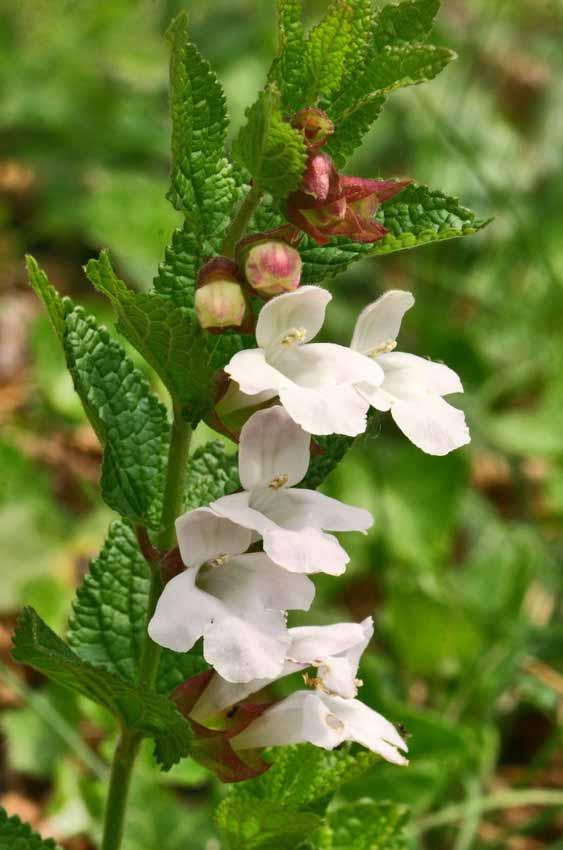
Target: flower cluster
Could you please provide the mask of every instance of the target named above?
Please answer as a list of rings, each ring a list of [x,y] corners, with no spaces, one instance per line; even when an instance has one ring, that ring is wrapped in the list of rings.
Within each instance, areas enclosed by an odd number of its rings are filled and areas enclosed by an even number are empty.
[[[373,633],[372,620],[319,627],[287,628],[287,612],[309,610],[316,592],[310,574],[342,575],[349,559],[335,532],[367,532],[373,521],[370,513],[300,486],[307,474],[314,436],[338,434],[353,437],[365,432],[369,408],[390,413],[397,426],[418,448],[441,456],[470,441],[463,413],[445,402],[444,396],[463,391],[458,376],[445,365],[395,350],[402,320],[415,299],[406,291],[390,291],[364,309],[357,320],[350,347],[314,340],[323,325],[330,294],[320,286],[301,286],[302,261],[297,247],[301,230],[323,244],[329,236],[342,235],[361,241],[375,241],[386,233],[374,216],[379,203],[399,192],[408,181],[372,181],[338,175],[331,158],[320,150],[333,130],[330,120],[319,110],[303,110],[292,121],[302,131],[309,150],[308,166],[299,190],[287,199],[287,217],[293,226],[247,237],[238,244],[234,261],[220,256],[207,263],[200,272],[194,305],[202,327],[217,334],[231,328],[255,333],[256,347],[237,352],[225,367],[222,394],[215,407],[213,423],[238,439],[240,490],[177,518],[176,528],[181,571],[167,582],[148,629],[152,640],[177,652],[187,652],[202,638],[204,657],[213,669],[181,685],[173,698],[195,727],[199,757],[228,781],[254,776],[268,766],[255,753],[265,747],[306,741],[329,750],[350,739],[397,764],[405,764],[406,743],[390,722],[357,699],[359,660]],[[252,705],[243,702],[275,680],[301,670],[307,686],[272,706]],[[254,325],[252,298],[266,300]]]

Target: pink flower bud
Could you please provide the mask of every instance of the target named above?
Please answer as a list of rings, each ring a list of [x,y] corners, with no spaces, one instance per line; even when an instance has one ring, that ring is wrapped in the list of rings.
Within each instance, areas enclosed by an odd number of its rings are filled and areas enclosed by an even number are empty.
[[[251,315],[251,311],[244,293],[235,263],[225,257],[216,257],[209,262],[200,270],[195,297],[195,309],[200,326],[212,333],[219,333],[224,330],[232,328],[236,329],[244,327],[244,331],[251,330],[247,327]]]
[[[307,144],[311,147],[318,148],[325,144],[328,139],[334,132],[334,125],[332,121],[326,113],[319,109],[313,107],[303,109],[296,113],[291,121],[292,126],[303,131],[304,137]]]
[[[247,303],[242,288],[239,283],[226,280],[218,280],[197,289],[195,296],[195,307],[198,320],[201,326],[210,331],[217,331],[229,328],[239,328],[243,325],[247,310]]]
[[[282,240],[270,240],[252,245],[246,254],[244,267],[247,281],[260,295],[271,296],[293,291],[299,286],[302,266],[302,262],[299,252]]]

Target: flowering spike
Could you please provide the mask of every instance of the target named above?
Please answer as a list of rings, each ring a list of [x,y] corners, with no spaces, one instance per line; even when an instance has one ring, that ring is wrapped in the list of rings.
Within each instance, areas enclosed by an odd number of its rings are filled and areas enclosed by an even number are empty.
[[[223,257],[216,257],[210,261],[200,270],[195,297],[195,307],[198,320],[202,327],[212,333],[220,333],[227,329],[240,329],[244,332],[252,332],[252,313],[242,287],[236,264],[232,261]]]
[[[312,148],[319,148],[325,144],[333,133],[335,129],[334,124],[327,114],[318,108],[311,107],[303,109],[296,113],[291,120],[292,126],[303,131],[304,137],[308,146]]]

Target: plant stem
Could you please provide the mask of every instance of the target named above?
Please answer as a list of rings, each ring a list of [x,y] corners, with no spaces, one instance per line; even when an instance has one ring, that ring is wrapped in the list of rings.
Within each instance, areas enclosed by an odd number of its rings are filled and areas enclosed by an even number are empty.
[[[112,765],[105,815],[104,829],[101,850],[119,850],[123,836],[126,809],[133,767],[141,741],[140,735],[123,730],[116,748]]]
[[[533,788],[531,789],[519,789],[504,791],[486,797],[474,798],[471,802],[472,809],[478,809],[480,814],[490,811],[529,806],[563,806],[563,791]],[[435,813],[419,819],[413,826],[413,831],[417,834],[439,827],[445,826],[459,821],[467,811],[467,802],[462,803],[450,805]]]
[[[133,768],[142,739],[138,733],[123,729],[114,754],[105,814],[104,831],[101,850],[119,850],[123,836],[127,803]],[[181,511],[192,429],[183,419],[180,410],[175,407],[172,427],[164,492],[161,528],[158,538],[158,548],[162,551],[172,548],[175,541],[174,521]],[[149,689],[154,686],[161,649],[145,632],[139,667],[139,686]],[[147,624],[153,615],[162,587],[159,562],[152,562],[151,566],[151,577],[147,615]]]
[[[222,254],[226,257],[233,259],[235,254],[236,245],[243,235],[251,218],[255,211],[262,197],[262,191],[258,186],[253,185],[246,196],[241,203],[225,235],[222,247]]]

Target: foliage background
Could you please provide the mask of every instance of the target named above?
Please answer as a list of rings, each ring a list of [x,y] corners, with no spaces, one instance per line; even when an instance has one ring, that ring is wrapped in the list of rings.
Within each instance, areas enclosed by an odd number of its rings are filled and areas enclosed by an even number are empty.
[[[364,700],[406,726],[412,737],[412,764],[406,771],[382,764],[344,790],[345,795],[392,799],[411,807],[411,846],[527,849],[563,847],[561,811],[519,808],[475,818],[472,801],[510,787],[557,787],[563,776],[560,721],[563,716],[563,626],[561,620],[561,570],[563,498],[563,286],[563,185],[560,174],[563,126],[559,92],[563,7],[558,0],[445,0],[434,41],[453,47],[461,58],[431,85],[395,94],[349,171],[367,176],[408,175],[459,197],[482,217],[495,216],[494,224],[475,237],[364,262],[329,285],[334,295],[325,334],[346,344],[358,311],[387,287],[411,288],[418,302],[404,322],[401,347],[446,362],[462,375],[473,443],[448,458],[429,458],[410,445],[385,416],[378,436],[348,458],[325,486],[326,492],[374,511],[376,530],[351,545],[352,563],[345,580],[321,579],[313,618],[318,622],[375,615],[377,639],[362,671]],[[84,421],[46,317],[26,286],[22,255],[33,252],[59,288],[112,322],[80,269],[102,247],[109,247],[121,273],[133,287],[147,288],[177,217],[166,201],[168,149],[166,26],[175,13],[189,6],[193,38],[218,71],[226,90],[235,133],[274,52],[273,0],[21,0],[0,2],[0,477],[0,730],[0,803],[74,850],[88,850],[98,830],[107,758],[115,730],[102,712],[12,666],[8,654],[13,617],[23,603],[33,604],[50,625],[63,630],[74,588],[102,541],[110,517],[96,490],[100,453]],[[135,786],[127,850],[167,849],[217,847],[209,809],[224,793],[203,770],[188,762],[165,777],[156,774],[147,754]],[[430,831],[427,817],[456,801],[464,804],[456,827]],[[313,20],[326,4],[311,0],[306,5]],[[174,797],[184,806],[178,818]]]

